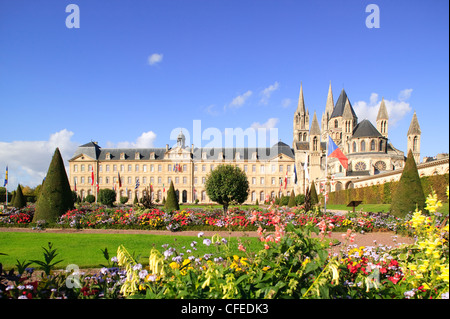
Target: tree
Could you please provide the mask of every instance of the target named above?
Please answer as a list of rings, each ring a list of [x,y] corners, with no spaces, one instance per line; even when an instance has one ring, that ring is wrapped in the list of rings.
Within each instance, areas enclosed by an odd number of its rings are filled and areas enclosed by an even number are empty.
[[[395,191],[392,196],[392,203],[390,209],[392,214],[399,217],[404,217],[407,213],[416,210],[416,205],[419,210],[423,210],[425,203],[425,197],[415,161],[411,150],[410,150],[407,157],[405,165],[399,182]]]
[[[44,220],[47,222],[54,222],[68,210],[73,208],[74,204],[72,194],[62,158],[58,147],[56,148],[49,167],[46,177],[44,184],[43,182],[41,193],[36,204],[33,222],[36,222],[40,220]]]
[[[310,192],[310,202],[311,206],[313,206],[319,203],[317,192],[315,187],[315,183],[313,182],[311,183]]]
[[[143,207],[147,209],[151,209],[155,207],[155,206],[152,201],[152,194],[153,190],[151,188],[147,187],[146,186],[142,199],[142,203]]]
[[[114,190],[107,188],[105,189],[100,189],[98,195],[98,201],[103,204],[108,206],[112,206],[116,199],[116,193]]]
[[[178,200],[176,195],[173,183],[173,181],[172,180],[169,189],[167,193],[167,198],[165,202],[164,207],[165,209],[171,211],[175,211],[180,209],[179,206]]]
[[[26,205],[26,201],[21,188],[20,184],[19,184],[15,193],[13,205],[14,207],[19,209],[25,207]]]
[[[241,204],[248,198],[249,188],[248,180],[246,174],[239,167],[227,164],[228,165],[220,165],[208,174],[205,186],[208,197],[213,201],[214,201],[222,205],[225,213],[231,203],[236,203]]]
[[[296,206],[296,202],[294,190],[293,190],[290,195],[289,201],[287,206],[290,207],[294,207]]]

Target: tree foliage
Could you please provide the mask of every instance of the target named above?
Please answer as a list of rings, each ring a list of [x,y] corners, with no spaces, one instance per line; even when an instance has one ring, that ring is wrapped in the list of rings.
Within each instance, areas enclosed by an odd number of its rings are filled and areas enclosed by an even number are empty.
[[[100,189],[98,195],[98,201],[103,204],[111,207],[115,201],[117,196],[115,191],[111,189],[107,188],[105,189]]]
[[[421,211],[425,206],[425,197],[415,161],[411,150],[410,150],[399,182],[396,191],[392,196],[391,213],[399,217],[403,217],[409,212],[415,211],[416,207]]]
[[[14,207],[19,209],[25,207],[26,205],[26,201],[21,188],[20,184],[19,184],[15,193],[13,205]]]
[[[169,211],[175,211],[180,209],[179,206],[178,199],[176,195],[173,183],[173,181],[172,180],[169,189],[167,193],[167,198],[164,205],[164,208]]]
[[[208,197],[212,200],[222,205],[225,212],[227,211],[229,205],[233,203],[242,204],[248,197],[249,189],[249,185],[247,177],[244,171],[239,168],[232,165],[227,165],[223,164],[218,166],[208,174],[205,187]]]
[[[54,222],[69,209],[72,209],[74,204],[72,194],[62,158],[58,147],[56,148],[49,167],[45,181],[43,184],[40,196],[36,204],[33,222],[36,222],[40,220],[44,220],[47,222]]]

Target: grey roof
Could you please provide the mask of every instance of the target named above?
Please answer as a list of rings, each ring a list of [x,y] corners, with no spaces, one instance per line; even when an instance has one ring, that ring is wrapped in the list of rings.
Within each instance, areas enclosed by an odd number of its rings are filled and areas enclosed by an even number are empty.
[[[379,110],[377,116],[377,121],[383,119],[389,119],[388,113],[385,105],[384,98],[383,98],[380,104]]]
[[[240,153],[240,159],[243,160],[252,159],[255,151],[258,159],[263,160],[271,159],[281,154],[283,154],[291,158],[294,158],[294,151],[286,144],[280,141],[271,147],[253,148],[195,148],[193,154],[193,160],[200,160],[204,157],[201,155],[205,152],[207,160],[221,160],[222,158],[218,159],[221,152],[224,160],[236,160],[236,153]],[[98,160],[106,160],[106,156],[109,152],[110,160],[120,160],[120,155],[124,152],[124,160],[135,160],[136,151],[138,152],[141,160],[153,160],[150,155],[154,152],[154,160],[159,160],[163,159],[167,148],[101,148],[95,143],[92,142],[79,146],[74,155],[73,158],[81,154],[84,154]],[[189,151],[191,151],[189,147],[184,148]]]
[[[337,101],[330,118],[339,117],[343,115],[345,104],[348,98],[346,93],[344,89],[342,89],[341,93]],[[350,100],[349,99],[350,109],[351,111],[353,116],[356,117],[357,117],[350,102]]]
[[[362,121],[354,128],[353,132],[352,137],[356,138],[359,137],[382,137],[381,133],[375,128],[369,120],[366,119]]]
[[[413,117],[412,119],[408,130],[407,135],[420,135],[421,133],[420,127],[418,121],[416,114],[416,112],[414,112]]]

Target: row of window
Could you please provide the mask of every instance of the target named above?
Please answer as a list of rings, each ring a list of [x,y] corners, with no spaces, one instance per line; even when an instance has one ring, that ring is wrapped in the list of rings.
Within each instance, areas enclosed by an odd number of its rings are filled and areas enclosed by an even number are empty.
[[[377,151],[384,152],[385,150],[385,145],[384,140],[380,140],[379,143],[376,143],[376,140],[372,139],[370,142],[370,151]],[[366,150],[366,142],[367,141],[363,140],[359,143],[358,144],[355,140],[352,144],[352,152],[365,152]],[[350,145],[348,145],[349,151],[350,153]]]
[[[156,165],[152,164],[149,165],[145,164],[134,164],[134,172],[140,172],[140,168],[144,172],[155,172],[155,168],[159,172],[163,172],[163,165],[161,164]],[[103,168],[107,172],[118,172],[118,168],[121,172],[125,172],[125,167],[124,163],[119,166],[116,164],[111,165],[107,164],[105,165],[99,165],[99,172],[103,172]],[[187,164],[167,164],[167,172],[175,171],[182,172],[187,172],[188,168]],[[93,168],[91,163],[87,165],[81,163],[79,168],[79,164],[73,164],[73,172],[78,172],[80,168],[80,172],[86,172],[87,167],[87,172],[91,172]],[[271,164],[270,169],[271,173],[274,173],[278,170],[281,174],[284,169],[284,165],[279,165]],[[266,170],[264,165],[259,165],[259,173],[264,174]],[[133,172],[133,165],[129,163],[126,167],[127,168],[126,172]],[[204,164],[200,166],[202,172],[207,172],[208,165]],[[253,164],[255,165],[251,165],[251,172],[256,173],[257,171],[257,165]],[[246,174],[249,170],[249,165],[243,165],[243,169]],[[198,172],[200,165],[194,165],[194,172]],[[209,171],[212,171],[214,168],[214,164],[209,164]],[[287,172],[291,172],[291,165],[286,165]]]
[[[158,185],[163,185],[163,177],[149,177],[151,178],[143,177],[142,178],[136,177],[135,178],[128,176],[130,177],[121,177],[121,185],[126,181],[128,185],[134,185],[139,183],[141,185],[155,184],[156,180]],[[92,179],[89,175],[87,178],[83,176],[79,177],[73,177],[74,184],[79,185],[79,184],[83,185],[87,182],[88,185],[92,185]],[[99,184],[101,185],[105,184],[109,185],[110,184],[114,185],[114,184],[118,183],[118,177],[99,177]],[[188,177],[177,177],[173,178],[168,176],[167,181],[169,185],[173,180],[174,184],[188,184]],[[284,183],[283,178],[271,177],[271,185],[281,185]],[[251,183],[253,185],[257,185],[258,178],[252,176]],[[265,185],[265,178],[260,176],[259,181],[259,185]],[[199,178],[194,176],[194,185],[197,185],[199,182]],[[201,177],[201,184],[205,185],[206,181],[206,177]],[[291,177],[287,177],[287,184],[290,185],[291,181]]]

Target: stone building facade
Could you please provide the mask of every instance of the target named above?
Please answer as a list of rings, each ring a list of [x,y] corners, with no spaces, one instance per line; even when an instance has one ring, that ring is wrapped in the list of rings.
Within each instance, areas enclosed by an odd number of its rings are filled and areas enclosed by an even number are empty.
[[[204,187],[208,173],[223,162],[239,166],[247,175],[250,187],[247,203],[262,202],[268,198],[283,195],[289,195],[292,190],[297,194],[303,194],[312,181],[321,192],[326,189],[320,185],[328,185],[328,191],[355,186],[357,181],[402,170],[405,162],[405,153],[395,148],[389,141],[388,132],[389,117],[383,98],[379,110],[375,126],[368,120],[359,121],[344,89],[335,104],[330,84],[320,127],[315,111],[311,123],[308,109],[305,107],[303,89],[301,85],[297,109],[293,117],[293,138],[292,147],[280,141],[271,147],[263,148],[199,148],[185,145],[185,136],[181,131],[178,137],[176,146],[161,148],[102,148],[95,142],[90,142],[79,147],[69,162],[69,178],[71,186],[82,197],[96,193],[97,188],[111,188],[117,191],[118,197],[127,196],[131,202],[136,197],[141,198],[146,190],[151,187],[154,199],[162,200],[172,180],[181,202],[191,203],[197,200],[201,203],[210,203]],[[420,157],[420,142],[421,132],[416,113],[414,113],[407,135],[408,142],[407,147],[412,150],[418,164]],[[328,134],[348,158],[348,169],[344,168],[337,159],[326,156]],[[294,166],[296,173],[296,183],[294,183]]]

